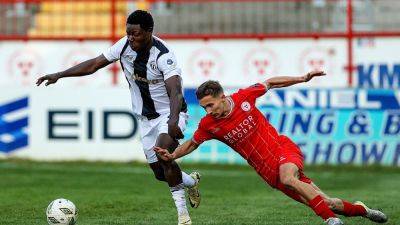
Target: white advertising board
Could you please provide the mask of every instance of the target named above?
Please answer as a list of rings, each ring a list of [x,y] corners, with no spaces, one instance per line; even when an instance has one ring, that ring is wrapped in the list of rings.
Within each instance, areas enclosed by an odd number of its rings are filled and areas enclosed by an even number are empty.
[[[0,98],[0,155],[6,156],[45,160],[96,160],[119,161],[129,161],[134,160],[145,161],[140,140],[137,122],[131,113],[129,91],[124,88],[106,88],[102,89],[88,88],[65,89],[67,88],[39,87],[34,89],[24,88],[2,88],[2,94]]]
[[[184,86],[189,87],[196,87],[208,79],[219,80],[223,85],[237,87],[246,86],[266,79],[272,76],[281,75],[300,75],[314,69],[324,69],[329,76],[322,80],[316,80],[311,83],[300,86],[327,87],[347,87],[347,76],[344,68],[346,64],[346,40],[336,39],[313,40],[309,39],[292,39],[278,40],[272,40],[167,40],[168,45],[172,48],[178,59],[178,63],[182,69]],[[92,41],[77,42],[71,41],[31,41],[27,42],[0,42],[0,66],[4,69],[0,77],[0,86],[33,86],[38,75],[57,72],[84,60],[97,56],[110,46],[110,42]],[[112,74],[109,66],[95,73],[96,79],[89,78],[71,79],[62,83],[61,86],[68,87],[77,87],[81,86],[102,87],[112,85]],[[127,86],[121,70],[117,80],[119,86]]]
[[[344,69],[346,62],[346,45],[345,41],[338,39],[316,40],[303,40],[295,39],[277,40],[273,40],[222,40],[200,41],[170,41],[169,44],[175,48],[184,72],[184,85],[188,87],[197,86],[203,82],[210,79],[218,80],[225,86],[239,87],[244,86],[265,80],[273,76],[284,75],[294,76],[304,74],[311,70],[320,69],[325,70],[329,76],[323,80],[316,80],[311,83],[299,86],[330,87],[347,87],[347,76]]]
[[[4,41],[0,43],[0,64],[2,69],[0,76],[0,86],[11,86],[26,87],[33,86],[38,76],[39,76],[64,70],[83,61],[100,55],[103,51],[109,47],[110,43],[102,41],[32,41],[25,42],[18,41]],[[77,79],[69,79],[62,82],[61,86],[75,86],[73,87],[86,86],[105,87],[110,85],[112,81],[111,73],[107,68],[96,72],[96,79],[85,78]]]

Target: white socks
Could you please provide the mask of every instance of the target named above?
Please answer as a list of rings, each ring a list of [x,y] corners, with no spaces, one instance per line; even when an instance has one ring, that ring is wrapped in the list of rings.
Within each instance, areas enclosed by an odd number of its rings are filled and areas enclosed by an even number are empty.
[[[180,184],[174,187],[170,187],[170,190],[176,206],[178,213],[178,215],[187,214],[188,214],[188,209],[187,211],[186,203],[184,187],[183,183]]]
[[[182,171],[182,177],[183,185],[186,187],[193,187],[195,185],[196,181],[189,175]]]
[[[178,215],[187,214],[188,214],[188,212],[186,204],[185,192],[184,187],[193,187],[196,183],[195,179],[193,178],[189,175],[182,171],[182,181],[184,182],[174,187],[170,187],[170,190],[178,212]]]

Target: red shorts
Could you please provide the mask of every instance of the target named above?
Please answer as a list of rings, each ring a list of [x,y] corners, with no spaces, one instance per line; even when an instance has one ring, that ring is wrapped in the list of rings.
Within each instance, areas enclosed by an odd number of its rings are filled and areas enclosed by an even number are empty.
[[[279,175],[279,166],[286,163],[293,163],[298,167],[299,171],[299,180],[306,183],[312,183],[312,180],[306,176],[303,172],[303,167],[304,157],[300,149],[295,143],[285,136],[280,136],[281,149],[279,155],[279,160],[277,169],[278,173],[276,179],[277,179],[275,188],[281,191],[293,199],[297,201],[302,202],[300,195],[293,190],[288,188],[280,182]]]
[[[248,160],[250,165],[254,167],[259,175],[271,186],[281,191],[290,197],[297,201],[302,202],[299,194],[283,185],[280,181],[279,169],[280,165],[287,163],[293,163],[298,167],[299,171],[299,180],[306,183],[312,183],[312,180],[306,176],[303,172],[303,167],[304,157],[300,149],[295,143],[285,136],[280,136],[279,141],[280,144],[278,148],[276,155],[278,157],[271,158],[270,157],[268,161],[264,161],[264,165],[258,166],[262,168],[257,170],[257,163],[252,162],[252,160]]]
[[[278,167],[283,164],[288,163],[293,163],[302,171],[304,167],[303,163],[304,161],[304,157],[301,151],[297,145],[287,137],[282,135],[281,137],[280,135],[280,147],[281,147],[279,155],[279,160]]]

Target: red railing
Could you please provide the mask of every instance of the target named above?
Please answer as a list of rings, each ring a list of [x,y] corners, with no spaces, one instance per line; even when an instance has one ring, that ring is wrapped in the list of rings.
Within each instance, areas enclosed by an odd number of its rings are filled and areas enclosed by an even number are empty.
[[[23,41],[34,40],[108,40],[114,43],[123,33],[125,24],[123,19],[120,15],[120,4],[137,4],[148,5],[150,10],[152,6],[163,3],[168,5],[197,4],[211,4],[215,3],[226,4],[234,3],[247,4],[265,3],[278,4],[292,3],[307,4],[316,0],[146,0],[127,0],[60,0],[56,1],[48,0],[2,0],[0,3],[0,12],[3,16],[0,19],[0,37],[0,41],[11,40],[21,40]],[[2,8],[16,7],[14,14],[18,15],[18,10],[26,10],[28,13],[28,21],[23,21],[23,27],[27,26],[27,22],[35,17],[35,13],[39,12],[42,3],[55,3],[53,2],[62,3],[88,3],[103,4],[105,9],[109,11],[106,18],[110,22],[109,30],[106,30],[104,34],[99,35],[95,33],[90,35],[81,34],[73,35],[61,35],[54,34],[50,35],[40,34],[31,35],[23,30],[18,30],[21,25],[17,24],[18,16],[13,19],[6,18],[7,12]],[[346,11],[346,18],[344,22],[345,29],[337,31],[305,31],[270,32],[254,32],[226,33],[222,32],[206,33],[192,31],[176,33],[161,32],[157,35],[165,39],[201,39],[205,40],[214,39],[269,39],[304,38],[308,39],[331,38],[342,38],[347,40],[347,59],[348,65],[345,67],[348,72],[348,82],[350,87],[353,82],[352,80],[354,67],[353,62],[353,41],[355,38],[376,37],[387,37],[400,36],[400,27],[388,30],[378,28],[370,31],[354,28],[354,4],[359,4],[360,0],[318,0],[330,4],[336,3],[345,5]],[[11,23],[13,25],[11,31],[4,28]],[[23,4],[17,10],[17,4]],[[281,13],[295,13],[282,11]],[[397,1],[393,0],[393,4]]]

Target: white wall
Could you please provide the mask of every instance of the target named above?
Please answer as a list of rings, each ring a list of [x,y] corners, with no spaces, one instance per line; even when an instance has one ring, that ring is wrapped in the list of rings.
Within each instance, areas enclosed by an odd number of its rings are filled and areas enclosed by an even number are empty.
[[[194,87],[209,79],[219,80],[223,85],[240,87],[260,81],[276,75],[299,75],[313,69],[324,69],[328,74],[329,83],[323,80],[314,82],[312,86],[346,87],[347,79],[344,67],[346,63],[346,42],[340,39],[314,40],[289,40],[213,40],[209,41],[195,40],[172,40],[166,41],[175,52],[183,72],[185,86]],[[110,43],[98,41],[87,41],[83,42],[65,41],[61,42],[53,41],[34,41],[30,42],[0,42],[0,65],[3,71],[0,77],[0,85],[25,86],[32,86],[39,75],[60,71],[85,59],[97,56],[109,47]],[[59,84],[61,86],[88,86],[101,87],[108,86],[111,82],[111,71],[107,68],[96,73],[95,78],[70,79]],[[126,86],[125,81],[121,72],[119,79],[119,85]]]

